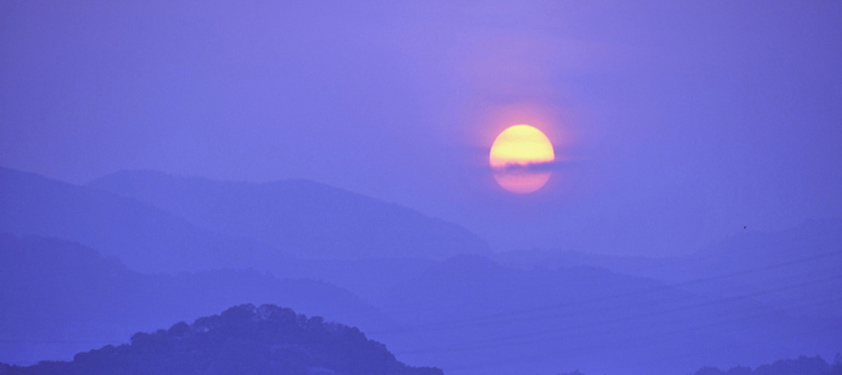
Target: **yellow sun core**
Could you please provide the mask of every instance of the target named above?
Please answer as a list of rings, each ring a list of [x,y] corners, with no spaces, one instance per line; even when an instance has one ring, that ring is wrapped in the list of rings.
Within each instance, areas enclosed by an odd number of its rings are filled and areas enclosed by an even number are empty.
[[[549,139],[544,133],[532,126],[522,124],[509,127],[497,136],[491,148],[489,156],[489,162],[496,180],[501,187],[510,192],[518,194],[525,194],[535,192],[545,185],[551,176],[549,165],[556,159],[552,144]]]

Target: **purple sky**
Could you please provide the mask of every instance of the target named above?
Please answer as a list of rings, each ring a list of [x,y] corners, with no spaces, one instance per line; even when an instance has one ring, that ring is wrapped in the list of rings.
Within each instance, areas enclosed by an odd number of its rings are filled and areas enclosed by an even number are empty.
[[[79,183],[121,169],[153,169],[177,174],[250,181],[306,178],[394,202],[461,224],[486,238],[495,249],[542,247],[627,254],[660,255],[688,253],[709,242],[744,230],[772,230],[842,213],[842,1],[600,1],[422,2],[380,1],[326,3],[262,1],[165,1],[5,1],[0,4],[0,165]],[[566,161],[544,190],[529,196],[512,196],[496,186],[485,163],[492,140],[506,126],[525,121],[546,131]]]

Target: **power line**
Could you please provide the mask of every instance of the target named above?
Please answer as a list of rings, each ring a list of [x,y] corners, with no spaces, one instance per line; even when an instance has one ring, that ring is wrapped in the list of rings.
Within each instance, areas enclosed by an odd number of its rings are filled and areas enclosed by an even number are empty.
[[[402,355],[471,350],[496,348],[501,346],[493,346],[477,347],[476,345],[499,343],[521,344],[534,343],[537,341],[521,340],[517,339],[546,336],[561,331],[570,331],[575,329],[593,326],[599,327],[611,323],[615,323],[637,318],[643,318],[696,308],[710,306],[723,303],[755,297],[761,295],[785,290],[826,281],[842,278],[842,274],[834,276],[793,284],[783,287],[767,290],[759,291],[735,297],[727,297],[683,306],[675,308],[633,315],[622,316],[606,320],[600,320],[572,325],[557,327],[547,330],[527,332],[495,339],[476,342],[472,345],[459,347],[439,348],[402,352],[398,353]],[[840,299],[836,298],[825,302],[834,302]],[[769,313],[781,313],[778,311],[773,311]]]
[[[374,335],[412,332],[422,330],[427,331],[444,329],[462,326],[466,324],[478,325],[485,321],[493,322],[497,320],[571,307],[582,304],[605,301],[621,298],[638,296],[693,285],[766,271],[801,263],[823,259],[833,256],[842,255],[842,252],[829,252],[808,257],[800,258],[785,262],[769,265],[763,267],[720,275],[707,277],[683,282],[662,285],[657,287],[635,292],[598,297],[576,301],[505,312],[439,322],[417,325],[409,328],[374,331],[368,333]]]

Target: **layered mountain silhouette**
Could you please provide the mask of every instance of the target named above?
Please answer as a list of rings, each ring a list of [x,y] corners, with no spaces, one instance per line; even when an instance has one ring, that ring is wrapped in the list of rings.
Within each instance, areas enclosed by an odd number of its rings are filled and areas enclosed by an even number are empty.
[[[389,327],[389,319],[378,313],[376,309],[347,291],[323,282],[302,280],[279,279],[251,270],[225,270],[173,275],[160,274],[146,275],[129,270],[114,258],[104,258],[94,250],[72,242],[31,236],[21,237],[0,234],[0,361],[26,363],[34,360],[68,358],[74,353],[108,343],[119,342],[133,332],[153,329],[185,317],[207,315],[233,305],[244,303],[277,303],[295,307],[300,311],[368,328]]]
[[[0,232],[15,234],[30,234],[60,238],[77,242],[96,249],[109,256],[116,256],[132,269],[152,272],[214,269],[228,267],[245,267],[282,262],[284,257],[282,251],[247,239],[223,235],[211,230],[200,228],[177,216],[133,200],[105,192],[6,168],[0,168]]]
[[[368,336],[386,344],[406,363],[429,363],[461,375],[486,374],[556,373],[559,369],[579,368],[586,373],[689,373],[705,364],[729,367],[839,351],[842,331],[840,288],[842,225],[832,220],[808,223],[788,231],[744,234],[714,244],[696,255],[663,259],[614,257],[545,250],[488,255],[484,242],[460,227],[433,219],[404,208],[310,182],[290,181],[263,184],[233,183],[171,176],[153,172],[120,172],[82,187],[8,169],[0,171],[0,230],[17,236],[0,236],[0,334],[0,351],[8,362],[69,358],[72,353],[119,341],[137,330],[150,330],[190,316],[202,316],[239,303],[276,303],[361,327]]]
[[[198,226],[233,236],[249,238],[282,249],[300,258],[323,259],[399,258],[443,259],[459,254],[489,254],[488,246],[481,238],[456,225],[425,216],[413,210],[314,182],[294,180],[258,184],[214,181],[206,179],[178,177],[152,171],[125,171],[112,174],[92,181],[88,186],[140,201],[183,218]]]
[[[792,229],[769,232],[751,232],[733,236],[711,244],[692,255],[666,258],[627,257],[548,250],[518,251],[494,255],[497,261],[523,269],[545,268],[588,267],[602,268],[624,274],[672,283],[680,283],[683,288],[702,295],[730,297],[752,293],[754,299],[784,310],[791,314],[834,319],[842,318],[842,298],[833,298],[842,287],[842,250],[839,246],[842,241],[842,219],[811,220]]]
[[[442,259],[455,254],[488,253],[487,244],[477,236],[458,226],[422,215],[412,210],[323,185],[305,181],[285,181],[263,184],[228,183],[197,179],[179,178],[152,172],[127,172],[114,174],[96,181],[89,186],[79,186],[7,168],[0,169],[0,232],[49,236],[75,241],[119,258],[133,270],[153,272],[253,267],[268,270],[276,270],[289,264],[293,258],[326,260],[376,258]]]
[[[775,358],[824,353],[838,348],[842,327],[837,321],[794,316],[776,306],[761,303],[752,292],[722,296],[699,294],[683,285],[615,273],[604,269],[585,267],[534,268],[529,270],[499,264],[487,258],[475,256],[459,256],[432,267],[421,276],[399,284],[394,290],[393,304],[383,309],[404,323],[405,331],[370,334],[389,343],[402,358],[417,362],[433,361],[443,368],[470,368],[471,373],[492,372],[502,374],[546,372],[552,363],[567,363],[589,373],[682,373],[688,371],[687,364],[738,363],[761,363]],[[399,336],[410,333],[417,334],[416,341],[405,345]]]
[[[0,373],[11,375],[49,374],[54,375],[107,375],[121,374],[150,375],[217,374],[221,375],[262,374],[309,375],[318,374],[377,375],[442,375],[441,370],[433,368],[414,368],[397,361],[383,344],[368,339],[358,329],[312,317],[297,314],[292,310],[271,305],[256,306],[247,304],[231,308],[220,314],[197,319],[193,324],[178,323],[165,330],[161,329],[152,333],[137,333],[131,337],[131,343],[117,346],[109,345],[99,349],[77,354],[71,362],[44,362],[28,367],[0,365]]]

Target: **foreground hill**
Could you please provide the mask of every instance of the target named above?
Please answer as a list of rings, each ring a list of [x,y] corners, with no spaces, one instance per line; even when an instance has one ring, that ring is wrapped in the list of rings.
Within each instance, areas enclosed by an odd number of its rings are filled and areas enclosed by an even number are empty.
[[[233,305],[249,302],[281,304],[294,307],[303,313],[319,315],[369,329],[386,326],[388,320],[366,303],[347,291],[326,283],[304,280],[279,279],[250,270],[235,271],[223,270],[171,276],[166,274],[148,275],[133,272],[112,258],[104,258],[94,250],[78,244],[54,239],[35,237],[19,237],[0,234],[0,362],[31,363],[35,360],[69,358],[75,353],[122,340],[133,332],[153,329],[183,318],[207,315]]]
[[[384,345],[368,339],[357,329],[334,323],[325,322],[319,317],[308,318],[290,310],[271,305],[242,305],[228,309],[221,314],[197,319],[193,324],[177,323],[167,330],[162,329],[150,334],[138,333],[132,336],[130,344],[106,347],[76,355],[72,362],[44,362],[25,368],[0,365],[0,370],[10,375],[75,375],[126,374],[141,375],[226,374],[277,375],[339,374],[346,375],[441,375],[441,371],[434,368],[414,368],[397,361]]]
[[[123,171],[94,180],[88,186],[104,190],[143,202],[186,219],[195,225],[229,235],[253,239],[290,252],[298,257],[323,259],[398,258],[403,257],[433,259],[442,259],[458,254],[488,254],[488,246],[483,240],[460,226],[425,216],[413,210],[314,182],[294,180],[257,184],[214,181],[205,179],[178,177],[152,171]]]

